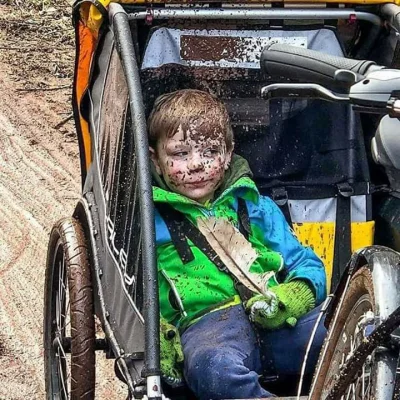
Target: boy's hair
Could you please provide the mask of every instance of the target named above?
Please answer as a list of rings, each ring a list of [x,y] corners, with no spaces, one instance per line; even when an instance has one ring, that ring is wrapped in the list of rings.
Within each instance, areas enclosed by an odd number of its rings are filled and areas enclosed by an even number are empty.
[[[151,146],[154,147],[159,139],[165,135],[170,138],[175,134],[181,125],[185,133],[191,126],[195,126],[197,132],[206,137],[217,137],[223,134],[228,151],[233,150],[233,134],[228,113],[223,103],[216,97],[206,92],[193,89],[184,89],[159,96],[156,100],[152,110],[148,119],[149,141]]]

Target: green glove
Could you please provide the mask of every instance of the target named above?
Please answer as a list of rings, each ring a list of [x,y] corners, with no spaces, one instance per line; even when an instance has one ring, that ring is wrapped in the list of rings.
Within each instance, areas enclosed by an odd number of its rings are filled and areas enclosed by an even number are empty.
[[[183,384],[183,378],[182,369],[184,357],[181,345],[180,336],[178,330],[172,325],[168,323],[162,316],[160,319],[160,361],[162,378],[170,385],[174,388]]]
[[[256,295],[246,302],[245,308],[249,315],[250,320],[260,327],[271,330],[279,329],[286,326],[293,327],[296,325],[298,318],[304,315],[315,307],[315,297],[312,291],[306,282],[299,280],[295,280],[290,282],[281,284],[269,289],[271,293],[267,296],[261,295]]]

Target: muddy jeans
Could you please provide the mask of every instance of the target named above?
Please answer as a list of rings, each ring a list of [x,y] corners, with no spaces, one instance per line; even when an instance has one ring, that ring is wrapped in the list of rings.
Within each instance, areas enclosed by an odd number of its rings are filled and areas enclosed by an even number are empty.
[[[287,328],[271,332],[259,331],[260,341],[257,340],[255,329],[250,323],[241,304],[229,308],[211,313],[187,329],[182,336],[182,344],[185,360],[184,375],[189,387],[199,400],[220,399],[260,398],[274,396],[259,385],[259,377],[263,370],[263,364],[273,360],[277,374],[281,376],[299,374],[308,340],[319,311],[321,307],[316,308],[299,320],[295,328]],[[309,358],[308,367],[308,372],[312,373],[318,358],[319,353],[326,331],[322,324],[320,324]]]

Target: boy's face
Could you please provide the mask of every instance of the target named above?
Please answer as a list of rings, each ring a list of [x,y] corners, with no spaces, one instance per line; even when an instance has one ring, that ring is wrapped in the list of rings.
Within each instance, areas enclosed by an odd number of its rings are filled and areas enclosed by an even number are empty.
[[[225,140],[223,133],[207,137],[197,132],[195,127],[191,128],[185,132],[180,126],[177,131],[173,136],[168,138],[166,135],[159,139],[155,149],[151,149],[152,159],[158,174],[162,175],[167,186],[173,191],[181,194],[195,201],[202,203],[212,199],[215,191],[220,184],[231,159],[231,151],[227,152]]]

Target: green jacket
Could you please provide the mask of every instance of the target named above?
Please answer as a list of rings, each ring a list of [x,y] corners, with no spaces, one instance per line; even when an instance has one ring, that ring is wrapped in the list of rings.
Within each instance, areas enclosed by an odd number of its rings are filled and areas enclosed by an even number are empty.
[[[213,216],[230,220],[234,225],[238,226],[237,210],[239,197],[244,199],[249,213],[251,230],[249,241],[259,255],[249,271],[259,273],[270,271],[278,271],[285,265],[282,251],[293,257],[293,250],[300,251],[306,250],[294,237],[280,211],[269,198],[261,196],[251,178],[247,162],[239,156],[234,156],[229,170],[213,202],[207,205],[200,204],[179,194],[167,190],[162,181],[158,180],[158,186],[153,186],[153,196],[156,208],[155,217],[157,258],[158,262],[160,306],[162,317],[177,326],[181,326],[206,311],[238,295],[234,282],[230,275],[219,270],[201,250],[189,242],[194,257],[193,261],[183,264],[173,244],[167,227],[157,210],[157,203],[165,202],[184,215],[195,225],[198,218]],[[283,228],[279,231],[270,228],[272,221]],[[307,274],[300,274],[301,279],[312,280]],[[319,270],[323,264],[314,254]],[[277,285],[274,277],[269,281],[270,285]],[[298,277],[295,272],[288,279]],[[295,254],[295,261],[299,258]]]

